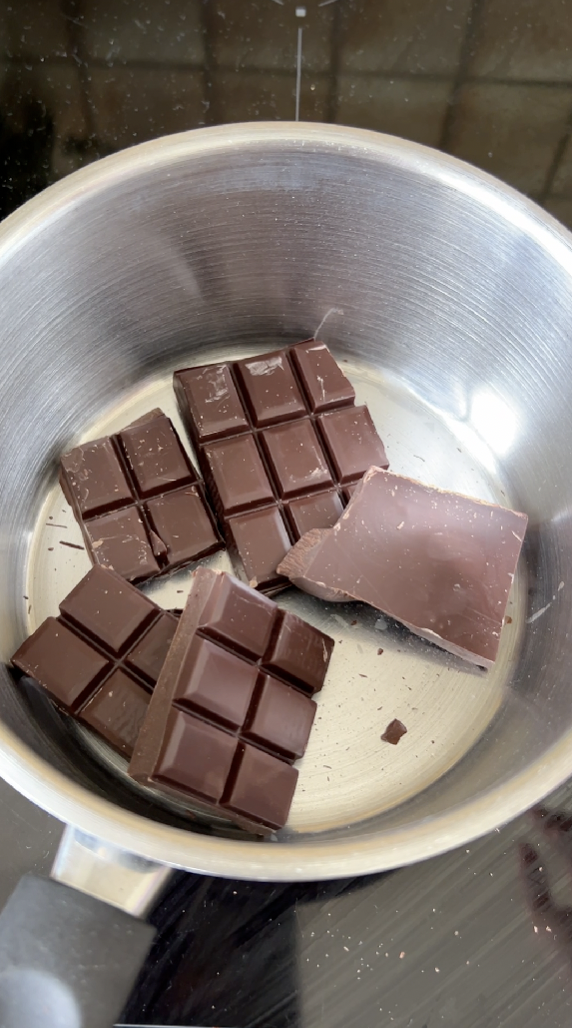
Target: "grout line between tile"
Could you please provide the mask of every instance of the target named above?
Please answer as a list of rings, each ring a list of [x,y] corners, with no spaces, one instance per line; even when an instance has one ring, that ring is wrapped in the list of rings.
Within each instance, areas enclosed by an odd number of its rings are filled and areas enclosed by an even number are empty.
[[[473,57],[479,22],[485,0],[472,0],[468,16],[464,38],[461,47],[457,72],[453,85],[444,116],[442,130],[438,148],[446,152],[450,149],[457,123],[459,103],[465,83],[468,79],[468,72]]]

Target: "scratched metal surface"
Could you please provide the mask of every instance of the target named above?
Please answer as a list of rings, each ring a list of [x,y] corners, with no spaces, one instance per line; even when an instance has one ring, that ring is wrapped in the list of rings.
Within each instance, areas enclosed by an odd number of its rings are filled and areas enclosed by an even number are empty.
[[[273,879],[308,879],[384,869],[443,851],[513,816],[562,781],[572,769],[567,664],[572,657],[569,530],[570,486],[564,474],[572,432],[568,399],[572,368],[568,337],[572,306],[572,252],[567,234],[533,205],[474,169],[404,141],[334,126],[268,124],[225,127],[158,140],[95,164],[33,201],[0,227],[0,307],[7,370],[1,384],[3,482],[0,516],[5,572],[0,578],[0,651],[7,658],[35,618],[52,609],[79,573],[81,552],[48,540],[50,513],[65,512],[54,484],[59,453],[83,434],[118,426],[158,400],[169,408],[168,370],[183,363],[254,352],[308,335],[332,309],[320,332],[346,366],[384,435],[393,468],[439,485],[514,504],[531,516],[527,545],[499,663],[491,675],[477,674],[438,651],[363,611],[327,609],[306,598],[283,597],[333,632],[339,642],[289,828],[267,844],[182,829],[172,813],[148,802],[48,711],[30,707],[5,675],[0,692],[1,773],[48,809],[110,842],[189,869]],[[387,722],[398,716],[409,730],[397,749],[379,740]],[[180,597],[173,578],[162,597],[168,604]]]

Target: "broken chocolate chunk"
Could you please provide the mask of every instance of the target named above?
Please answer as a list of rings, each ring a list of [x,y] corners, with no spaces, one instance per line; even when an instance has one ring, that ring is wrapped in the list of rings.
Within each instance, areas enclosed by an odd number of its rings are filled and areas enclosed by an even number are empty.
[[[385,731],[381,737],[381,740],[392,745],[397,745],[401,738],[407,733],[407,729],[403,723],[398,719],[393,719],[387,726]]]
[[[169,418],[159,410],[154,410],[117,434],[78,446],[61,458],[60,482],[82,530],[90,556],[95,563],[113,569],[129,581],[138,583],[179,568],[220,548],[222,543],[206,501],[203,486]]]
[[[527,516],[495,505],[421,484],[373,466],[355,490],[350,504],[332,529],[310,531],[293,548],[279,566],[278,573],[287,575],[297,587],[329,601],[359,600],[370,604],[429,641],[480,666],[490,667],[496,659],[505,612],[527,524]]]

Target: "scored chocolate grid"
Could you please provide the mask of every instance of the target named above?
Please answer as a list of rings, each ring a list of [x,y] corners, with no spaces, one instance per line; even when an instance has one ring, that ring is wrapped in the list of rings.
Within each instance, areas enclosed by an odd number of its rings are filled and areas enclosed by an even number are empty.
[[[61,612],[55,620],[80,639],[92,650],[102,656],[109,662],[110,666],[87,694],[79,698],[79,702],[66,706],[69,712],[76,716],[81,716],[81,713],[106,684],[111,676],[116,670],[120,670],[144,689],[147,694],[151,694],[156,683],[151,681],[142,673],[138,669],[127,663],[129,657],[162,618],[167,617],[177,621],[176,616],[170,612],[158,608],[154,613],[151,621],[145,621],[132,639],[126,652],[121,656],[116,655],[112,650],[99,640],[95,640],[88,632]],[[59,705],[63,706],[63,702],[58,700]]]
[[[243,723],[235,729],[218,718],[214,712],[199,710],[174,697],[171,703],[172,707],[184,713],[188,716],[211,725],[237,739],[237,743],[247,744],[268,753],[287,764],[291,764],[295,761],[289,758],[269,742],[266,746],[258,740],[244,733],[252,712],[257,709],[259,697],[264,685],[263,675],[268,675],[286,689],[294,689],[311,703],[315,703],[304,690],[265,664],[265,654],[255,660],[244,655],[240,650],[210,634],[207,625],[196,629],[195,638],[200,638],[239,659],[247,665],[258,669],[256,680]],[[281,623],[281,612],[277,609],[266,651],[267,653]]]
[[[167,483],[160,493],[145,497],[140,496],[137,482],[121,443],[120,433],[109,436],[110,443],[124,473],[132,495],[130,500],[108,507],[92,517],[82,517],[82,522],[87,526],[95,526],[100,519],[106,517],[110,514],[128,511],[135,507],[141,518],[153,556],[161,569],[169,567],[167,551],[153,544],[153,538],[158,536],[146,508],[146,503],[162,496],[169,496],[192,489],[196,490],[208,517],[212,522],[212,516],[206,498],[205,490],[197,472],[179,440],[189,477],[179,481],[170,487]]]
[[[221,520],[231,522],[247,513],[274,507],[279,509],[290,540],[295,543],[300,537],[288,509],[289,504],[300,499],[318,499],[321,495],[336,492],[343,508],[348,504],[350,495],[346,488],[338,482],[335,467],[326,442],[320,430],[319,420],[324,414],[352,408],[356,404],[341,403],[315,415],[310,408],[303,380],[288,350],[281,350],[292,372],[306,411],[260,427],[256,426],[250,412],[247,395],[236,369],[244,361],[227,363],[233,383],[237,391],[248,427],[204,442],[194,439],[203,476],[216,496],[217,491],[209,460],[204,452],[207,447],[224,443],[250,434],[253,438],[274,495],[274,502],[267,500],[255,502],[243,511],[224,514]],[[284,499],[279,496],[279,482],[259,436],[266,431],[296,423],[301,420],[308,420],[312,426],[318,447],[322,454],[331,477],[331,483],[315,488],[301,489],[297,495]]]

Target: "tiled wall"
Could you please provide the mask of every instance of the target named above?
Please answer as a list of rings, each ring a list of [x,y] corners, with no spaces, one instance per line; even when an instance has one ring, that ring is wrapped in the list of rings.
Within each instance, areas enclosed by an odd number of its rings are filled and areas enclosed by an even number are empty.
[[[300,118],[333,121],[394,133],[438,147],[477,164],[532,196],[572,227],[572,0],[85,0],[0,0],[0,180],[7,155],[13,169],[26,164],[37,169],[31,183],[10,186],[4,174],[4,205],[12,206],[46,183],[99,156],[152,137],[201,125],[252,119],[294,118],[298,28],[304,28]]]

